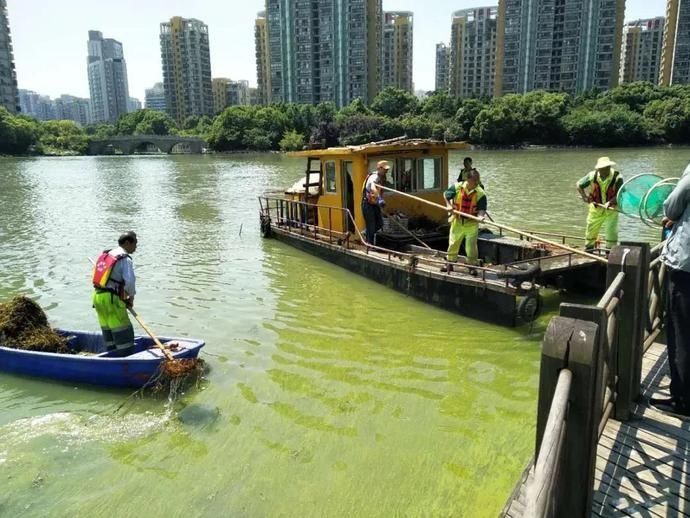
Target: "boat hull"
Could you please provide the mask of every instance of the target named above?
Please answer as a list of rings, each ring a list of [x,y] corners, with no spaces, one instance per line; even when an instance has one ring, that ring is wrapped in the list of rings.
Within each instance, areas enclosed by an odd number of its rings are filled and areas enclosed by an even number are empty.
[[[91,384],[112,387],[132,387],[141,388],[152,382],[164,357],[159,349],[151,349],[156,346],[150,338],[142,336],[135,337],[135,353],[125,358],[109,357],[104,347],[101,333],[60,330],[60,334],[70,337],[70,348],[89,355],[48,353],[10,348],[0,344],[0,371],[67,382]],[[204,341],[185,338],[159,337],[162,342],[176,341],[181,345],[180,349],[172,354],[175,359],[196,358],[204,345]]]
[[[413,270],[403,266],[395,267],[389,262],[378,258],[354,253],[342,247],[315,241],[311,238],[273,227],[271,231],[271,237],[358,274],[417,299],[466,316],[505,326],[515,326],[523,322],[518,317],[518,296],[514,293],[493,289],[479,280],[452,279],[446,275]]]

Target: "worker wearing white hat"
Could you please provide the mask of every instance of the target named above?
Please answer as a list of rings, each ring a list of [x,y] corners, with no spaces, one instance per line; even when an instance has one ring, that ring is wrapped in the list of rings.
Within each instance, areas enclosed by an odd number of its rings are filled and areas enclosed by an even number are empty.
[[[600,157],[593,170],[577,182],[577,189],[584,202],[590,205],[586,223],[585,242],[586,251],[594,249],[601,227],[604,227],[606,246],[610,249],[618,243],[618,224],[617,195],[623,181],[622,177],[619,172],[613,169],[616,164],[607,157]]]

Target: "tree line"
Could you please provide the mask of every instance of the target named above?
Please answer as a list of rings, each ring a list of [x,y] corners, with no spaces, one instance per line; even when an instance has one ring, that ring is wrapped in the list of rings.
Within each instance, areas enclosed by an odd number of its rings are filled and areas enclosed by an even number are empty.
[[[443,92],[435,92],[420,100],[408,92],[392,88],[383,89],[368,107],[359,99],[338,110],[331,102],[314,105],[292,104],[274,104],[267,106],[231,106],[215,117],[189,117],[178,124],[164,113],[142,110],[124,115],[114,124],[101,124],[82,128],[70,121],[39,121],[22,115],[13,116],[0,107],[0,154],[44,153],[57,154],[81,154],[87,150],[89,139],[120,135],[146,134],[195,136],[203,138],[213,151],[258,150],[301,150],[305,145],[320,146],[354,145],[401,136],[451,141],[465,140],[475,144],[490,146],[559,145],[610,147],[673,143],[690,144],[690,85],[663,87],[643,82],[634,82],[603,92],[589,91],[577,96],[561,93],[537,91],[494,98],[455,98]]]

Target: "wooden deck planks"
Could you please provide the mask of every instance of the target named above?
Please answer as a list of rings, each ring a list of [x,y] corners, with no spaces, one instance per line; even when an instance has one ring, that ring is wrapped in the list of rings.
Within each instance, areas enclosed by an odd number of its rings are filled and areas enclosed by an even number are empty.
[[[690,420],[663,413],[648,405],[646,399],[651,396],[668,397],[670,379],[665,345],[654,343],[645,354],[642,363],[642,394],[645,399],[635,407],[633,417],[625,422],[609,419],[600,439],[597,453],[593,503],[591,517],[624,517],[628,516],[657,518],[690,516]],[[513,500],[507,505],[503,515],[515,518],[524,516],[525,502],[525,483],[523,475],[522,484],[513,496]]]
[[[684,419],[663,413],[648,405],[646,399],[635,407],[633,418],[625,422],[609,420],[600,440],[597,452],[597,465],[594,501],[592,512],[593,516],[690,516],[690,419]],[[643,357],[642,372],[642,393],[645,398],[652,396],[667,397],[670,382],[665,345],[654,343]]]

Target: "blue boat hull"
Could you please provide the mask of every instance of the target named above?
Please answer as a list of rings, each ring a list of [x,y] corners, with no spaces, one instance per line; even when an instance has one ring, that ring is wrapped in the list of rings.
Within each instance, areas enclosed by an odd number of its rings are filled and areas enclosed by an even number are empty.
[[[79,354],[60,354],[21,350],[0,345],[0,371],[64,381],[115,387],[142,387],[154,380],[164,356],[149,337],[139,336],[135,337],[135,354],[122,358],[109,357],[105,349],[101,333],[60,330],[59,333],[69,338],[69,347]],[[171,351],[175,359],[196,358],[200,350],[206,343],[201,340],[182,338],[159,337],[162,342],[176,342],[180,345],[177,351]]]

